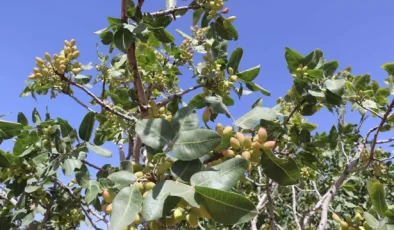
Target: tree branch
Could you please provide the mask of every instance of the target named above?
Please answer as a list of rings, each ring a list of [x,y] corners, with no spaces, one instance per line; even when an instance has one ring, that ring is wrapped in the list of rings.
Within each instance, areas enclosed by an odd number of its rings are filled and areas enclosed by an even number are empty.
[[[85,160],[81,160],[82,162],[83,163],[87,165],[100,171],[106,171],[104,169],[89,162]]]
[[[201,8],[201,5],[195,4],[191,4],[187,6],[177,7],[172,9],[150,13],[149,15],[155,16],[172,15],[179,11],[182,11],[192,9],[197,9]]]
[[[138,119],[134,117],[131,117],[113,109],[106,104],[101,100],[98,97],[83,86],[71,80],[64,76],[64,74],[57,74],[61,79],[62,80],[68,82],[69,84],[74,86],[80,89],[93,98],[93,100],[108,111],[115,114],[124,119],[128,121],[132,121],[136,122]]]
[[[125,153],[123,148],[123,144],[121,142],[119,145],[118,143],[118,147],[120,162],[121,162],[125,160]]]
[[[85,104],[73,95],[69,94],[66,94],[72,98],[79,104],[90,112],[96,112],[90,108]]]
[[[270,229],[273,230],[277,229],[276,228],[275,216],[274,209],[274,204],[273,200],[271,196],[271,187],[270,180],[267,176],[266,182],[267,186],[266,192],[268,200],[269,208],[268,210],[269,216]]]
[[[297,230],[301,230],[301,228],[299,220],[297,216],[297,212],[296,205],[297,205],[296,200],[296,193],[295,188],[296,187],[292,186],[292,196],[293,202],[292,207],[294,220],[297,228]]]

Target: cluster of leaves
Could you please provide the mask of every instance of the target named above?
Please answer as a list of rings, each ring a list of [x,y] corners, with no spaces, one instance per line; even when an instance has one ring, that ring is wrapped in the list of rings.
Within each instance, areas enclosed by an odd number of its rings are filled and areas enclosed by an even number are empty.
[[[79,53],[74,40],[65,41],[64,49],[58,54],[37,58],[35,67],[21,96],[64,93],[88,110],[77,130],[62,118],[53,119],[47,111],[43,120],[38,111],[34,109],[30,123],[24,114],[19,113],[17,122],[0,121],[0,143],[11,139],[15,142],[11,152],[0,151],[1,196],[3,203],[0,213],[0,222],[10,229],[17,226],[42,229],[75,229],[83,222],[98,230],[96,219],[112,229],[156,229],[193,228],[199,225],[217,229],[276,229],[319,229],[339,227],[343,229],[389,229],[393,227],[393,208],[385,202],[394,203],[394,194],[383,192],[394,190],[390,152],[377,146],[394,140],[378,140],[378,134],[393,129],[394,117],[391,112],[394,106],[389,97],[394,93],[394,63],[382,65],[389,75],[385,82],[389,87],[382,87],[368,75],[353,76],[350,67],[338,72],[338,61],[325,61],[322,51],[317,49],[305,56],[289,48],[284,51],[287,67],[293,79],[292,87],[283,98],[279,98],[273,108],[262,107],[262,98],[256,101],[249,112],[233,122],[234,127],[221,125],[217,119],[233,119],[227,107],[235,104],[235,99],[255,92],[270,95],[268,91],[254,82],[260,71],[260,66],[239,71],[243,50],[240,46],[228,54],[228,41],[238,40],[238,33],[232,23],[236,16],[225,17],[229,10],[221,0],[209,1],[199,0],[185,7],[175,7],[168,1],[169,9],[147,14],[141,12],[144,1],[123,1],[121,18],[108,18],[109,26],[97,32],[103,44],[109,46],[109,55],[97,52],[100,62],[95,67],[97,77],[82,74],[93,69],[92,64],[84,65],[78,61]],[[177,29],[184,41],[178,46],[175,38],[166,28],[177,18],[184,17],[189,10],[193,10],[191,36]],[[88,152],[93,152],[102,157],[112,157],[112,152],[102,147],[107,141],[119,145],[120,164],[98,166],[87,161]],[[317,132],[317,125],[307,121],[308,117],[316,114],[324,108],[339,117],[330,130]],[[183,91],[178,85],[181,70],[190,71],[197,85]],[[73,94],[75,89],[83,90],[92,100],[87,105]],[[362,126],[369,116],[378,123],[365,134]],[[346,115],[355,111],[362,117],[358,123],[347,122]],[[88,88],[101,82],[102,95],[96,96]],[[58,178],[60,169],[66,177],[76,175],[68,185]],[[189,102],[183,101],[183,95],[200,90]],[[201,109],[204,126],[196,113]],[[129,146],[126,157],[123,146],[126,142]],[[198,55],[202,56],[201,62],[195,63]],[[112,55],[115,48],[122,53]],[[332,218],[327,218],[327,212],[332,212]],[[209,127],[214,122],[215,130]]]

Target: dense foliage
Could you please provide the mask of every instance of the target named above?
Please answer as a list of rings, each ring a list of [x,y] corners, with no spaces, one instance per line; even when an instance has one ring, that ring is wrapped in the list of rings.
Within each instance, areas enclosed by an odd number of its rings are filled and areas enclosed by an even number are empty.
[[[173,0],[167,0],[168,9],[150,13],[143,13],[144,0],[132,1],[123,0],[121,5],[122,13],[120,18],[108,17],[108,27],[96,32],[104,45],[109,47],[109,55],[98,52],[99,63],[94,65],[79,62],[80,53],[75,40],[65,41],[63,49],[58,53],[36,57],[36,64],[21,96],[49,95],[54,99],[60,94],[66,95],[88,111],[78,127],[73,127],[64,119],[51,117],[48,112],[43,116],[34,108],[30,120],[21,112],[16,122],[0,120],[0,141],[13,140],[14,146],[11,152],[0,151],[1,192],[2,204],[0,216],[1,229],[76,229],[83,222],[94,229],[108,228],[112,230],[133,229],[253,229],[394,229],[394,191],[392,158],[389,152],[389,145],[394,139],[381,140],[378,134],[393,130],[394,62],[382,65],[389,75],[382,86],[369,75],[352,75],[350,67],[338,71],[338,61],[326,61],[321,50],[315,50],[305,56],[289,48],[285,48],[285,59],[293,85],[284,97],[279,98],[274,108],[262,107],[262,99],[257,100],[245,115],[234,120],[227,107],[235,105],[234,97],[240,98],[253,92],[269,96],[270,92],[254,82],[260,71],[260,65],[245,70],[239,68],[243,53],[241,46],[228,53],[228,42],[238,40],[238,33],[232,23],[237,17],[228,15],[230,11],[223,0],[195,0],[186,6],[176,7]],[[100,157],[112,157],[113,153],[102,145],[109,142],[119,146],[120,165],[94,165],[86,160],[87,154],[96,154]],[[330,130],[316,132],[318,124],[309,123],[307,118],[325,109],[339,117]],[[192,16],[190,32],[176,31],[183,40],[180,45],[166,28],[175,20],[188,20]],[[193,76],[188,82],[197,82],[191,88],[181,89],[178,84],[182,73]],[[75,90],[84,92],[92,100],[87,103],[74,95]],[[60,178],[61,174],[76,178],[67,184]],[[234,126],[223,126],[218,119],[231,121]],[[101,95],[92,94],[91,87],[100,88]],[[349,114],[357,114],[361,120],[347,119]],[[361,128],[367,119],[374,126]],[[183,99],[186,94],[194,95],[188,102]]]

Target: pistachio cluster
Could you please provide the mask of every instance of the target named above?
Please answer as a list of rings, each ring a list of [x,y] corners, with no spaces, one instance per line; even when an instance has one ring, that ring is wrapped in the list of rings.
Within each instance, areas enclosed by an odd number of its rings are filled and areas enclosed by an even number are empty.
[[[313,170],[312,169],[312,168],[305,166],[307,167],[302,167],[300,170],[301,178],[304,180],[314,180],[315,178],[315,174]]]
[[[7,176],[10,178],[12,178],[18,183],[22,183],[22,181],[25,181],[30,178],[33,177],[34,170],[32,166],[31,168],[31,165],[20,164],[6,169]]]
[[[296,73],[291,74],[294,78],[298,78],[296,77],[300,78],[308,76],[308,68],[307,66],[303,66],[303,64],[299,64],[299,66],[296,70]]]
[[[185,39],[181,44],[179,47],[183,52],[180,56],[181,57],[177,60],[177,64],[182,65],[186,64],[187,63],[192,63],[193,59],[194,53],[191,47],[192,45],[192,40],[190,39]]]
[[[224,6],[224,0],[208,0],[210,1],[205,1],[205,3],[204,8],[209,10],[207,18],[210,19],[212,19],[216,17],[217,15],[217,11],[222,10]]]
[[[365,222],[361,212],[363,211],[361,209],[356,212],[356,213],[353,217],[353,219],[350,215],[346,214],[344,219],[343,219],[335,213],[332,214],[332,219],[336,222],[340,224],[340,229],[343,230],[354,230],[358,229],[360,230],[371,229],[368,225],[366,221]]]
[[[75,228],[73,227],[80,224],[79,223],[85,219],[85,216],[83,214],[81,210],[75,208],[73,209],[64,209],[60,210],[59,214],[52,217],[51,220],[53,222],[56,224],[61,226],[65,228],[63,229],[71,229]]]
[[[163,106],[159,108],[155,102],[154,100],[149,100],[148,103],[149,106],[148,113],[150,119],[157,118],[162,118],[167,120],[170,121],[172,120],[172,115],[170,111],[167,111],[165,106]]]

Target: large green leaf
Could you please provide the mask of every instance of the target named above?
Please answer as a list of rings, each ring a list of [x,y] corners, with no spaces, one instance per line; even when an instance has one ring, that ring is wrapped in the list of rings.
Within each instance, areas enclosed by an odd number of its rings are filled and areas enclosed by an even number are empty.
[[[158,119],[154,119],[148,120],[149,119],[140,120],[137,122],[135,130],[139,137],[141,138],[142,142],[154,149],[162,149],[165,145],[169,144],[174,136],[174,132],[172,127],[170,123],[166,120],[161,118],[156,118]]]
[[[136,181],[137,178],[136,177],[132,172],[126,171],[117,171],[119,172],[115,172],[109,175],[108,178],[109,179],[114,182],[116,186],[120,186],[129,185]]]
[[[221,136],[216,132],[211,130],[205,129],[195,129],[197,130],[192,130],[180,132],[178,136],[173,144],[171,151],[177,159],[181,160],[186,161],[197,159],[201,157],[206,154],[220,144],[221,140]]]
[[[81,139],[87,142],[88,142],[92,134],[93,129],[95,120],[95,113],[93,112],[88,112],[83,119],[79,127],[79,135]]]
[[[230,23],[227,23],[226,27],[224,24],[225,23],[224,21],[225,19],[221,16],[219,16],[216,20],[216,22],[211,24],[218,35],[224,39],[229,40],[237,40],[238,38],[238,33],[234,26]]]
[[[340,106],[342,102],[342,97],[334,93],[327,89],[325,93],[325,96],[326,102],[332,105]]]
[[[367,188],[369,196],[376,211],[381,217],[385,217],[385,213],[388,208],[386,201],[385,192],[383,186],[379,181],[372,179],[371,179],[367,181]]]
[[[167,31],[163,29],[159,29],[157,30],[153,30],[153,32],[155,36],[160,42],[165,43],[171,43],[175,41],[174,37]]]
[[[195,193],[192,187],[188,185],[178,182],[176,182],[172,180],[166,180],[158,183],[152,190],[152,198],[156,200],[159,199],[163,199],[164,194],[169,194],[169,196],[172,196],[182,198],[186,201],[192,206],[195,207],[199,207],[199,206],[195,199]]]
[[[390,75],[394,75],[394,62],[388,62],[390,63],[386,63],[381,66],[381,68],[382,68],[387,71],[388,74]]]
[[[62,135],[63,138],[69,137],[67,138],[75,137],[75,132],[73,128],[71,127],[67,121],[60,118],[57,118],[57,121],[60,126],[61,131]]]
[[[88,148],[92,151],[101,156],[109,158],[112,157],[112,153],[111,151],[100,146],[93,145],[87,142],[87,144],[86,142]]]
[[[90,180],[86,189],[85,195],[85,199],[88,204],[90,204],[95,198],[96,200],[97,195],[101,192],[100,185],[97,181],[91,180]]]
[[[131,187],[126,187],[121,190],[115,197],[112,204],[113,208],[111,215],[110,222],[111,223],[110,230],[121,230],[130,224],[136,219],[142,205],[142,200],[143,200],[142,196],[138,187],[134,186],[129,186]]]
[[[328,77],[329,77],[334,74],[338,67],[339,67],[339,63],[336,61],[330,61],[325,63],[320,67],[321,71],[322,69],[323,71],[327,78]]]
[[[69,159],[71,158],[67,159],[62,163],[62,167],[64,171],[65,176],[71,176],[75,169],[76,168],[80,168],[82,164],[82,162],[80,160],[76,159]]]
[[[276,113],[271,109],[270,108],[262,107],[257,106],[243,116],[238,119],[235,121],[235,125],[244,129],[252,129],[255,125],[256,123],[262,119],[264,120],[271,121],[275,120],[277,117]]]
[[[255,206],[250,200],[243,196],[239,194],[226,191],[219,190],[205,187],[196,186],[195,189],[197,199],[200,205],[203,204],[204,206],[215,221],[227,225],[231,225],[243,223],[247,222],[254,218],[258,213]]]
[[[244,174],[248,167],[248,161],[243,158],[233,158],[220,164],[200,172],[198,172],[191,177],[190,181],[193,186],[201,186],[218,189],[224,190],[228,190],[235,186],[239,180]]]
[[[198,159],[194,159],[196,160],[186,161],[178,160],[173,163],[171,167],[171,172],[174,177],[177,181],[180,181],[185,183],[189,183],[191,178],[195,173],[200,171],[202,167],[202,162]]]
[[[238,78],[239,78],[244,81],[247,82],[253,81],[258,75],[260,71],[260,65],[257,66],[246,70],[245,70],[241,72],[237,73]]]
[[[186,107],[182,108],[176,113],[171,121],[171,123],[174,128],[176,132],[184,131],[193,130],[198,128],[199,120],[196,112],[194,108],[190,107]]]
[[[134,35],[133,34],[130,30],[125,28],[122,26],[123,27],[119,27],[117,31],[115,32],[113,40],[116,47],[118,49],[124,53],[127,53],[129,47],[131,43],[134,39]]]
[[[233,51],[231,55],[230,59],[228,63],[227,68],[231,68],[230,67],[234,70],[234,73],[237,73],[238,71],[239,65],[243,55],[243,49],[240,47],[239,47]]]
[[[16,136],[22,131],[23,127],[23,125],[19,123],[10,122],[2,120],[0,120],[0,136],[5,139],[10,139],[15,136]]]
[[[169,193],[158,193],[160,194],[154,196],[153,190],[149,190],[145,196],[144,194],[144,199],[142,207],[142,215],[145,220],[148,221],[156,220],[168,214],[169,210],[170,210],[176,206],[180,199],[179,197],[168,196],[171,194]]]
[[[265,174],[270,178],[276,182],[281,185],[291,185],[299,183],[299,178],[301,177],[299,169],[296,163],[292,158],[284,159],[277,158],[271,151],[263,151],[261,162],[262,167]]]
[[[378,229],[384,225],[384,223],[378,221],[374,216],[367,212],[364,212],[363,214],[366,222],[367,222],[370,227],[374,229]]]

